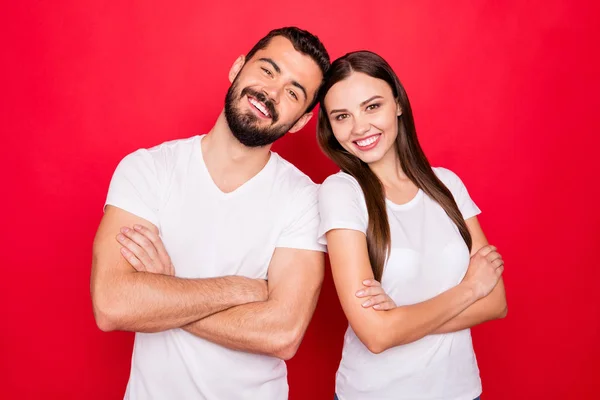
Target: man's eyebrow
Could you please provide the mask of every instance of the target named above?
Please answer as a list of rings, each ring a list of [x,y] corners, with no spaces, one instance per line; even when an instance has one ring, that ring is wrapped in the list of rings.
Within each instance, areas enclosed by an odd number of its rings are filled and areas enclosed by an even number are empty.
[[[303,93],[305,100],[307,99],[307,93],[304,87],[299,83],[295,81],[293,81],[292,84],[300,89]]]
[[[281,69],[279,67],[275,62],[275,61],[270,58],[260,58],[259,61],[261,61],[269,63],[277,73],[281,73]],[[292,84],[300,89],[303,93],[305,99],[307,99],[308,98],[306,89],[299,83],[296,81],[292,81]]]
[[[261,58],[258,60],[271,64],[274,69],[277,73],[280,73],[281,71],[279,67],[272,59],[268,58]]]

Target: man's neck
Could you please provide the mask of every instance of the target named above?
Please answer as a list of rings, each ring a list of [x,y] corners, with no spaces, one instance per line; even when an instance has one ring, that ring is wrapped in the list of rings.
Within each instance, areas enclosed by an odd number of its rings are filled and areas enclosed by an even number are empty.
[[[236,189],[261,171],[270,159],[270,145],[262,147],[251,148],[243,145],[233,135],[227,123],[224,111],[222,111],[213,127],[208,134],[202,141],[202,148],[203,158],[207,168],[216,185],[224,192],[230,192]]]

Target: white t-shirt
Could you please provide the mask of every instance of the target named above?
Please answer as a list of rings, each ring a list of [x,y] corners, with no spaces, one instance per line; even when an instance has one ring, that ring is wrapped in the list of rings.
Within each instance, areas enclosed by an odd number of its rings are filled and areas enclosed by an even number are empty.
[[[318,186],[289,162],[272,152],[266,166],[255,176],[231,193],[222,193],[215,184],[204,165],[201,148],[202,135],[187,139],[168,142],[148,150],[141,149],[125,157],[118,166],[111,181],[106,203],[118,207],[149,221],[158,227],[163,241],[176,269],[176,276],[183,278],[205,278],[235,275],[266,279],[268,267],[275,248],[280,247],[324,251],[325,247],[316,241],[319,222],[317,200]],[[129,381],[125,399],[196,400],[252,399],[279,400],[288,398],[286,362],[276,358],[232,350],[199,338],[179,328],[156,333],[136,333]]]
[[[395,347],[375,355],[367,349],[349,326],[345,335],[341,362],[336,377],[336,392],[340,400],[472,400],[481,394],[481,383],[469,329],[447,334],[432,334],[412,343]],[[409,305],[425,301],[457,285],[465,275],[470,259],[469,251],[456,226],[438,203],[420,190],[412,200],[402,205],[397,205],[386,199],[391,235],[391,254],[385,266],[382,278],[382,287],[398,306]],[[341,172],[327,178],[319,190],[319,206],[321,221],[319,232],[319,242],[326,244],[325,234],[332,229],[349,229],[367,233],[368,214],[363,193],[357,181],[349,175]],[[468,219],[480,213],[459,177],[445,168],[433,168],[434,172],[452,193],[464,218]]]

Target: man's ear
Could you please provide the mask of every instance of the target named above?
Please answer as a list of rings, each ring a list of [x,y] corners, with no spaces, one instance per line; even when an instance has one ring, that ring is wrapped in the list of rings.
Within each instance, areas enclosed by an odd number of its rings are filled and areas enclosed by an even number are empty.
[[[300,130],[309,122],[313,115],[313,111],[305,114],[290,128],[288,132],[290,133],[294,133]]]
[[[245,57],[244,55],[240,55],[235,61],[230,69],[229,74],[229,79],[230,83],[233,83],[238,74],[241,70],[245,63]]]

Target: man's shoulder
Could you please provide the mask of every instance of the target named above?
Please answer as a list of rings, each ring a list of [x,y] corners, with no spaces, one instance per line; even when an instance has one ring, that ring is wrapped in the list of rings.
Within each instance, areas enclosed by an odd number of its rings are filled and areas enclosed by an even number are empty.
[[[187,138],[170,140],[146,149],[141,149],[137,151],[145,151],[154,157],[177,157],[186,153],[188,154],[194,151],[199,144],[199,141],[202,136],[194,136]]]
[[[298,190],[307,189],[312,189],[317,190],[319,185],[313,182],[313,180],[296,166],[275,152],[272,152],[270,157],[274,157],[274,162],[276,165],[276,177],[277,183],[283,184],[286,188],[293,188]]]
[[[182,160],[188,159],[193,152],[198,143],[199,136],[190,137],[190,138],[170,140],[154,146],[146,148],[140,148],[128,154],[121,160],[120,164],[121,168],[136,168],[144,170],[159,170],[172,167],[176,164],[178,160]]]

